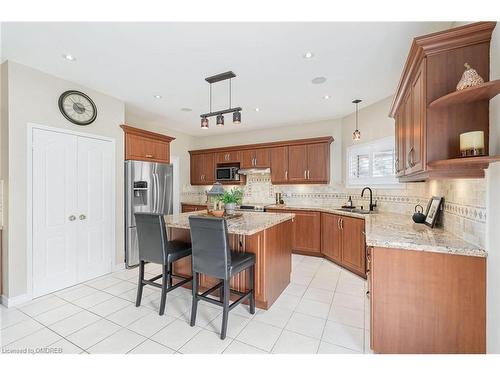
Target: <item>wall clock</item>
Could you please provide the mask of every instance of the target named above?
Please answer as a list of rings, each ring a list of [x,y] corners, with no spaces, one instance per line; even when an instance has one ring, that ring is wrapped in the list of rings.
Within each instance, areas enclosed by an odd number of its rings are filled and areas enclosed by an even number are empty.
[[[81,92],[73,90],[69,90],[61,94],[58,101],[59,108],[64,117],[71,122],[77,125],[84,126],[88,125],[95,121],[97,114],[97,109],[95,104],[89,96]]]

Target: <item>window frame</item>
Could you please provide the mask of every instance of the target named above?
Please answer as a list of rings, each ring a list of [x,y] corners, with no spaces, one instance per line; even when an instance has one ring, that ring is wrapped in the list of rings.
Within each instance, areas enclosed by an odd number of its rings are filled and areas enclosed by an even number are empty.
[[[387,147],[391,147],[393,151],[393,162],[395,159],[395,140],[394,136],[382,138],[372,141],[359,144],[355,144],[347,147],[346,152],[346,187],[374,186],[386,188],[401,188],[403,184],[400,184],[396,175],[383,177],[373,177],[373,164],[374,160],[373,156],[375,152],[387,151]],[[363,154],[368,154],[369,158],[369,177],[361,178],[353,178],[351,175],[351,159],[353,155],[361,155]],[[396,169],[393,167],[394,173]]]

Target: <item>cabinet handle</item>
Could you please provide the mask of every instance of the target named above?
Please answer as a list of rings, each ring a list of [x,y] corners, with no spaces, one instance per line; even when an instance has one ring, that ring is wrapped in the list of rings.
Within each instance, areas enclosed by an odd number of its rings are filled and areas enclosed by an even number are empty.
[[[310,170],[307,170],[307,179],[310,179]]]
[[[148,158],[153,158],[153,155],[151,154],[146,154],[145,157]]]
[[[410,168],[414,166],[415,164],[413,160],[413,156],[414,148],[413,145],[408,152],[408,165]]]
[[[342,219],[338,218],[337,224],[339,231],[341,229],[340,226],[340,220]]]
[[[343,219],[344,218],[340,219],[340,222],[341,228],[339,229],[343,230],[344,228],[343,223]]]
[[[286,169],[285,174],[285,180],[288,180],[288,172]]]
[[[307,170],[304,170],[304,179],[307,179]]]

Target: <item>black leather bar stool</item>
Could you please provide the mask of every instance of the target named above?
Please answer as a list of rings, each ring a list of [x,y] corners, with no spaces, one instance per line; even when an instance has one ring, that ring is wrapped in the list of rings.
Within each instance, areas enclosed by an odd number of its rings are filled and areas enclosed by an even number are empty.
[[[164,217],[162,214],[142,213],[135,213],[138,240],[139,254],[139,278],[136,304],[137,308],[141,304],[142,294],[144,285],[148,285],[161,288],[161,299],[159,311],[159,315],[163,315],[165,310],[166,300],[167,293],[191,281],[193,277],[187,278],[173,274],[172,267],[172,263],[187,256],[191,255],[191,245],[178,241],[168,241]],[[147,280],[144,279],[144,273],[145,263],[153,263],[162,265],[162,274],[156,276]],[[172,281],[173,278],[182,280],[174,285]],[[154,282],[160,278],[162,278],[162,284]]]
[[[245,300],[249,298],[250,313],[255,314],[255,254],[231,251],[229,245],[226,219],[198,216],[190,216],[189,219],[192,245],[193,299],[190,325],[194,326],[196,321],[197,305],[200,299],[223,307],[223,317],[220,337],[225,340],[227,329],[228,315],[231,310]],[[245,293],[230,289],[230,277],[250,268],[250,290]],[[204,274],[223,280],[202,294],[198,294],[199,274]],[[219,300],[208,297],[213,291],[220,289],[221,296]],[[238,299],[229,305],[231,293],[238,295]]]

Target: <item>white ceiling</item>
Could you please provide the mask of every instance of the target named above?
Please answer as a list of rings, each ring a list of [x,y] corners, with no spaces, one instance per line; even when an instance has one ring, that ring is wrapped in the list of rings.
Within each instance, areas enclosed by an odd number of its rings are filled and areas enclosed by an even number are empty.
[[[224,132],[240,131],[291,124],[296,124],[341,117],[353,112],[352,99],[363,99],[362,107],[393,95],[412,40],[416,36],[449,28],[451,22],[363,23],[327,23],[2,23],[2,57],[33,67],[48,73],[89,87],[126,101],[128,110],[147,116],[152,120],[163,121],[166,127],[195,135],[212,135],[219,131],[214,125],[215,119],[211,119],[211,127],[207,132],[200,129],[200,114],[208,111],[208,86],[204,77],[231,70],[238,75],[233,81],[233,106],[243,106],[242,125],[233,126],[231,116],[227,114]],[[213,110],[226,108],[228,104],[227,86],[226,82],[213,85]],[[319,75],[328,78],[324,84],[314,85],[310,81]],[[61,56],[67,52],[77,57],[75,62],[69,62]],[[306,60],[302,57],[306,51],[314,52],[314,58]],[[182,112],[183,107],[191,108],[192,112]],[[332,99],[324,100],[323,95],[330,95]],[[153,98],[157,94],[163,96],[160,100]]]

